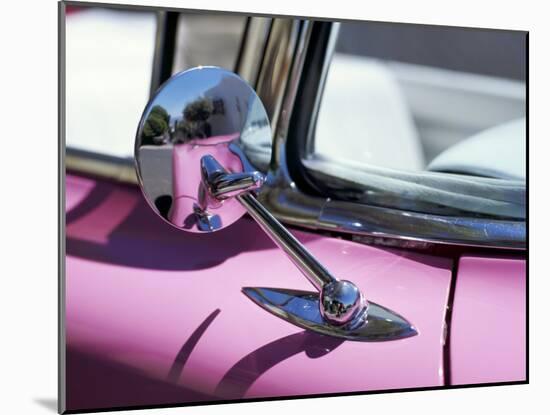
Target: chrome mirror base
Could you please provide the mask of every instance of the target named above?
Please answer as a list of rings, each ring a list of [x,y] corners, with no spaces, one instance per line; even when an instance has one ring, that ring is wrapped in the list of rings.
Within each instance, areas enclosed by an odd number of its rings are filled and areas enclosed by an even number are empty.
[[[242,292],[255,303],[271,313],[296,326],[322,334],[353,341],[374,342],[396,340],[411,337],[418,334],[416,328],[403,317],[388,309],[375,303],[369,302],[368,311],[360,322],[356,320],[350,324],[341,326],[328,323],[321,314],[319,304],[319,294],[315,292],[275,288],[244,287]]]

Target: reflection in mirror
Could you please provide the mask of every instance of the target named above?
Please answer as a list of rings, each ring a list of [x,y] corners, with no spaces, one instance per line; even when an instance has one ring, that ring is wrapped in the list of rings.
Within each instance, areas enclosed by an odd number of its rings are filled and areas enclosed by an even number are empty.
[[[254,170],[242,152],[244,141],[258,140],[263,141],[271,139],[271,131],[267,114],[260,100],[252,88],[236,74],[217,67],[200,67],[177,74],[165,83],[153,98],[144,112],[136,135],[135,154],[140,184],[151,206],[161,217],[176,227],[193,232],[215,231],[231,224],[241,217],[245,211],[236,199],[214,200],[208,197],[201,180],[201,160],[208,155],[214,157],[228,173],[237,173]]]

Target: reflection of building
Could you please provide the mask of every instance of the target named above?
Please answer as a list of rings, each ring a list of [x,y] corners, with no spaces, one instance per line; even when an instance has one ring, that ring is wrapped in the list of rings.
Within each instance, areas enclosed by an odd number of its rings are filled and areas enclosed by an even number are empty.
[[[210,98],[214,106],[214,110],[212,115],[208,121],[211,126],[211,134],[214,136],[240,133],[244,126],[253,96],[248,88],[244,87],[242,80],[234,76],[224,76],[218,84],[204,92],[204,97]]]
[[[247,86],[241,79],[236,76],[221,73],[217,75],[215,79],[210,80],[210,85],[214,85],[196,97],[190,102],[188,101],[182,109],[179,116],[171,116],[172,124],[169,128],[173,144],[179,144],[194,140],[199,140],[214,137],[221,137],[236,136],[247,141],[249,145],[260,144],[258,139],[261,135],[261,146],[271,141],[271,135],[268,120],[263,105],[252,89]]]
[[[213,105],[213,114],[216,115],[216,114],[223,115],[225,114],[225,107],[223,99],[215,99],[212,101]]]
[[[240,79],[234,76],[222,75],[216,85],[205,91],[202,95],[187,103],[182,110],[182,118],[174,120],[173,137],[173,143],[182,143],[194,139],[240,134],[244,127],[254,95],[243,83]]]

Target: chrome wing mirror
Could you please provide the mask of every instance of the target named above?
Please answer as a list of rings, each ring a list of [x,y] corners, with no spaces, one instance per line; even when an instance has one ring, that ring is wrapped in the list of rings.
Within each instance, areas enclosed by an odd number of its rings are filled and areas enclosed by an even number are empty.
[[[259,142],[271,142],[272,135],[268,117],[261,101],[253,89],[234,73],[215,67],[199,67],[175,75],[165,83],[147,105],[138,128],[135,145],[135,160],[140,185],[151,208],[167,222],[179,229],[195,233],[210,233],[231,225],[247,212],[287,256],[315,288],[317,292],[308,292],[278,288],[243,287],[243,293],[261,307],[292,324],[323,334],[351,340],[366,341],[394,340],[415,335],[417,331],[406,319],[386,308],[368,301],[355,284],[335,277],[256,199],[255,192],[260,190],[265,180],[264,174],[256,170],[248,161],[243,148]]]

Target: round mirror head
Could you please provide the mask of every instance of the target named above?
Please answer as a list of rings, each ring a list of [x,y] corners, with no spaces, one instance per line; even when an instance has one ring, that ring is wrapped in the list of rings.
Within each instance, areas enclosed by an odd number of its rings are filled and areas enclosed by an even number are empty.
[[[212,198],[205,187],[200,169],[205,159],[214,160],[228,173],[247,173],[255,170],[244,154],[249,149],[266,148],[265,143],[271,143],[272,136],[268,118],[264,106],[255,92],[247,83],[234,73],[217,67],[198,67],[177,74],[164,83],[147,105],[138,127],[135,145],[135,156],[138,179],[146,199],[157,214],[177,228],[192,232],[211,232],[224,228],[239,219],[246,212],[236,198]]]

